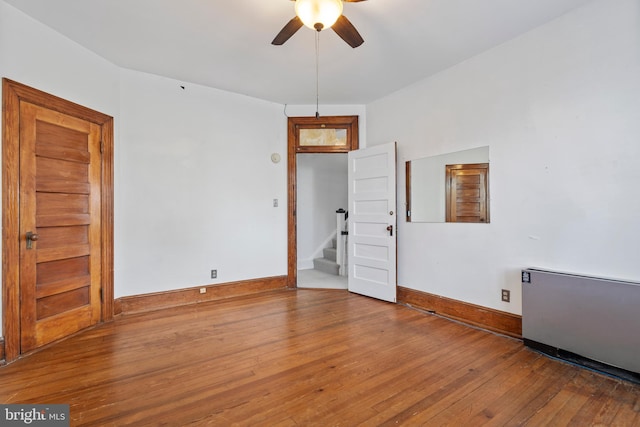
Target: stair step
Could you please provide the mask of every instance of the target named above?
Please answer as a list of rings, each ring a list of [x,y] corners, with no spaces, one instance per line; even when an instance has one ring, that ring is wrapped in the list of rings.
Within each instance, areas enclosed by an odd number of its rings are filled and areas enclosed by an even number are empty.
[[[317,258],[313,260],[314,265],[314,269],[325,272],[329,274],[338,275],[339,270],[339,266],[336,262],[329,260],[325,258]]]
[[[337,250],[334,246],[334,248],[324,248],[323,251],[323,257],[332,261],[336,262],[337,258]]]

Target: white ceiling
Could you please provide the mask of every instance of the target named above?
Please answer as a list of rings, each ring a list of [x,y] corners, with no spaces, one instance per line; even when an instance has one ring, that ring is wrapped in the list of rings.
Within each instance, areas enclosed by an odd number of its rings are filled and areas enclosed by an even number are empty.
[[[303,26],[284,46],[274,46],[269,43],[294,14],[294,3],[286,0],[3,0],[119,66],[168,77],[187,83],[195,83],[284,104],[316,104],[315,32]],[[591,0],[369,0],[361,3],[345,3],[344,14],[357,28],[366,42],[353,50],[331,30],[320,33],[320,104],[365,104],[489,49],[547,22]]]

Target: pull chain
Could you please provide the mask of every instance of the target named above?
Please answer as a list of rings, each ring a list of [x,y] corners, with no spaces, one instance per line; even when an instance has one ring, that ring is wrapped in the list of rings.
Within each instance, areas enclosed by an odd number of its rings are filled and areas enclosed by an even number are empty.
[[[320,118],[319,111],[319,37],[320,31],[316,31],[315,43],[316,63],[316,119]]]

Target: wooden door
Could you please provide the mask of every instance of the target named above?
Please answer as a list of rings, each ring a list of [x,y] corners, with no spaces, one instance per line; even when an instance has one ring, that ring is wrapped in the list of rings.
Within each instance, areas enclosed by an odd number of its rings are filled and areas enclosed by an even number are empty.
[[[2,230],[2,288],[4,355],[7,362],[15,360],[19,355],[113,317],[113,119],[109,116],[7,79],[3,79],[2,201],[3,205]]]
[[[28,103],[21,103],[20,110],[21,123],[20,136],[20,234],[24,239],[20,249],[20,294],[21,346],[22,352],[31,350],[97,323],[100,319],[100,242],[100,127],[96,124]]]
[[[488,177],[489,163],[483,163],[481,164],[466,164],[446,165],[446,222],[464,222],[489,223]]]
[[[348,195],[349,201],[348,286],[349,291],[391,302],[396,302],[397,275],[396,228],[396,143],[390,143],[349,152],[348,175],[349,191]]]

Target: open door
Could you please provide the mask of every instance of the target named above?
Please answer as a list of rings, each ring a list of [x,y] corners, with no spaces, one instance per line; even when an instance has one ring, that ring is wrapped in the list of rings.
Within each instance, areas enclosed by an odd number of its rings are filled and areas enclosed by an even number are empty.
[[[396,302],[396,287],[397,283],[396,264],[396,145],[395,142],[349,152],[348,169],[349,200],[348,289],[352,292],[391,302]]]

